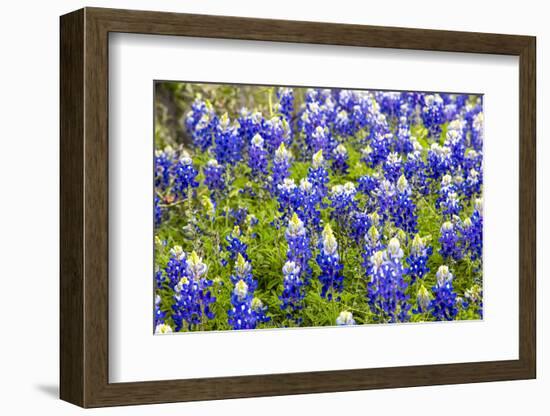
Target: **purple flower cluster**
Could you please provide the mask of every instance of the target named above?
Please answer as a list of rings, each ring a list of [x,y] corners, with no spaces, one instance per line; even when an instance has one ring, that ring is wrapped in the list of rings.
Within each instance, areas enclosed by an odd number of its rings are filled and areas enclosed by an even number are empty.
[[[270,319],[266,314],[267,309],[263,304],[260,299],[254,297],[254,293],[257,287],[257,283],[252,274],[252,268],[249,262],[239,253],[235,265],[234,272],[231,276],[231,280],[234,286],[231,296],[231,308],[228,312],[228,322],[234,330],[251,329],[255,329],[258,324],[266,322]]]
[[[194,250],[187,259],[181,248],[177,246],[172,249],[172,257],[166,270],[168,276],[174,292],[174,303],[172,307],[172,318],[174,322],[176,331],[184,330],[191,330],[195,327],[200,326],[205,324],[207,320],[215,318],[210,305],[216,301],[216,299],[211,292],[212,281],[206,278],[206,274],[208,269]],[[169,269],[171,265],[174,269]]]
[[[372,312],[376,314],[378,320],[385,322],[407,322],[410,318],[409,312],[412,307],[408,301],[410,296],[406,294],[408,285],[405,279],[405,271],[402,265],[401,260],[404,255],[403,251],[397,238],[392,238],[389,243],[386,251],[378,251],[373,254],[371,258],[371,269],[370,280],[367,284],[367,300]]]
[[[198,187],[199,183],[195,180],[199,172],[194,168],[192,159],[187,155],[184,154],[176,163],[173,168],[173,191],[179,198],[185,199],[189,197],[191,189]]]
[[[279,298],[281,302],[280,308],[286,312],[287,319],[292,320],[296,325],[300,325],[304,319],[299,314],[304,307],[305,287],[306,284],[302,278],[300,266],[295,261],[287,261],[283,267],[283,291]]]
[[[317,257],[317,262],[321,271],[319,276],[319,280],[322,285],[321,296],[325,297],[329,300],[333,300],[340,301],[340,293],[343,289],[343,285],[344,277],[342,273],[343,267],[340,261],[340,257],[338,251],[338,244],[329,223],[324,228],[322,234],[322,238],[319,249],[320,251]]]
[[[204,169],[204,183],[208,188],[212,192],[219,195],[226,187],[224,176],[225,172],[225,168],[222,164],[221,166],[216,159],[210,159]]]
[[[288,245],[287,260],[295,263],[299,267],[301,276],[306,283],[310,282],[312,271],[309,262],[312,256],[310,245],[310,240],[303,222],[296,213],[294,213],[288,224],[288,226],[285,235]]]
[[[416,234],[413,240],[410,254],[406,260],[409,266],[406,273],[410,276],[413,283],[418,279],[423,279],[430,270],[428,266],[428,260],[433,251],[433,247],[426,247],[424,240],[417,234]]]
[[[457,295],[453,287],[453,276],[448,267],[442,264],[439,268],[436,274],[436,283],[433,289],[434,299],[431,300],[429,304],[428,309],[432,316],[437,320],[445,320],[450,321],[455,319],[459,311],[457,301]]]

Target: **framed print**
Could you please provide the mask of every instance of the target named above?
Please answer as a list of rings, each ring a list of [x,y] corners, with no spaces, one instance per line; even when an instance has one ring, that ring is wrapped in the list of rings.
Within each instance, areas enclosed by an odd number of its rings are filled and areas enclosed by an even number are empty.
[[[525,379],[536,377],[535,288],[535,183],[535,37],[89,8],[61,16],[61,399],[85,407],[91,407]],[[181,351],[181,360],[167,359],[175,351]]]

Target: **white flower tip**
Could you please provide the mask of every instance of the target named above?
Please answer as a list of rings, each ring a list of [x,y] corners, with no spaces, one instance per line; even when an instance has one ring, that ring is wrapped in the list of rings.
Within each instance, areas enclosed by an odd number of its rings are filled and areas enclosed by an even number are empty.
[[[342,311],[339,315],[336,320],[336,324],[339,325],[354,325],[355,323],[352,312],[346,311]]]
[[[158,324],[155,329],[155,334],[165,334],[172,333],[173,331],[171,327],[167,324],[163,323],[162,324]]]

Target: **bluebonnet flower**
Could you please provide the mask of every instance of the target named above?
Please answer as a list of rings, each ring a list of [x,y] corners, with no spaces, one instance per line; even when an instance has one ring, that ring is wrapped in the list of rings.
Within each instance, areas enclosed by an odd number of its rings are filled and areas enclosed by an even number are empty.
[[[228,322],[234,330],[255,329],[259,323],[267,322],[271,319],[266,314],[266,309],[260,299],[252,297],[247,285],[243,280],[239,280],[235,285],[231,297],[232,308],[228,312]]]
[[[469,131],[473,133],[474,127],[474,122],[476,118],[482,111],[482,97],[478,97],[476,101],[472,102],[468,101],[465,105],[461,114],[462,118],[464,122],[464,130]],[[476,148],[474,145],[475,139],[472,137],[470,137],[470,146],[474,147],[475,150],[481,150],[481,148]],[[482,128],[483,124],[483,117],[480,118],[482,119],[478,121],[478,125]]]
[[[380,104],[380,111],[389,117],[394,118],[398,117],[401,112],[401,107],[402,103],[401,98],[401,92],[381,92],[375,92],[376,101]]]
[[[363,175],[358,180],[358,185],[357,189],[361,192],[370,197],[374,194],[379,185],[379,180],[376,176],[372,175]]]
[[[215,156],[219,163],[226,164],[232,164],[241,160],[244,146],[244,142],[241,135],[239,133],[239,125],[232,125],[226,112],[221,118],[215,131],[215,146],[214,150]]]
[[[462,208],[458,194],[455,192],[450,192],[445,200],[441,204],[442,208],[442,214],[451,218],[458,215]]]
[[[329,181],[329,176],[327,171],[324,165],[325,164],[322,150],[320,150],[314,154],[312,158],[312,165],[309,167],[307,179],[312,185],[316,194],[318,195],[318,201],[321,202],[323,198],[327,195],[327,185]]]
[[[192,132],[193,141],[194,145],[202,151],[206,151],[212,146],[213,142],[214,135],[218,126],[219,121],[216,115],[207,113],[202,116]]]
[[[245,221],[248,215],[248,209],[245,207],[239,207],[235,209],[230,209],[229,213],[232,218],[233,218],[235,227],[236,226],[242,226]]]
[[[203,101],[198,97],[193,104],[185,119],[186,126],[192,137],[194,145],[203,152],[210,148],[213,142],[213,135],[218,124],[218,119],[212,108],[211,103]]]
[[[310,240],[303,222],[296,213],[294,213],[288,224],[288,226],[285,235],[288,245],[287,256],[288,261],[295,262],[299,267],[304,280],[307,284],[310,281],[312,272],[309,262],[312,256],[310,245]]]
[[[408,154],[414,150],[414,145],[412,139],[411,141],[410,128],[411,127],[406,117],[402,116],[397,127],[395,146],[395,152],[400,153]]]
[[[415,282],[418,279],[423,279],[424,277],[430,270],[428,266],[428,260],[433,251],[433,247],[426,247],[424,240],[417,233],[413,240],[410,253],[406,260],[409,266],[406,271],[409,276],[411,276],[411,282]]]
[[[408,285],[404,278],[404,272],[401,260],[404,255],[397,238],[392,238],[389,243],[386,251],[377,251],[371,258],[371,268],[372,272],[371,279],[367,284],[367,300],[371,311],[377,315],[377,319],[387,322],[407,322],[410,318],[409,313],[411,306],[408,302],[409,297],[406,293]]]
[[[463,223],[463,231],[462,229],[464,244],[464,250],[470,253],[471,260],[481,259],[483,242],[483,224],[482,203],[482,199],[476,199],[474,212],[470,218],[466,218]]]
[[[175,152],[172,147],[168,146],[163,150],[155,150],[155,188],[163,191],[170,186],[171,178],[171,171],[175,156]]]
[[[231,283],[236,284],[240,281],[244,281],[247,285],[247,289],[252,295],[257,287],[257,282],[254,278],[252,272],[252,267],[249,261],[239,252],[236,257],[234,268],[234,273],[230,277]]]
[[[164,323],[165,321],[166,316],[166,312],[161,310],[161,297],[157,294],[155,297],[154,319],[154,325],[156,329],[159,325]],[[171,332],[171,328],[170,326],[170,330]]]
[[[445,105],[445,113],[447,117],[446,120],[449,121],[451,120],[459,114],[461,109],[464,107],[465,102],[468,98],[468,95],[462,94],[457,95],[455,94],[448,94],[444,93],[440,95]]]
[[[373,269],[372,256],[377,252],[383,250],[383,246],[380,240],[380,234],[375,225],[372,225],[365,236],[364,241],[364,250],[362,255],[363,259],[363,263],[362,264],[365,269],[367,277],[373,275]]]
[[[474,195],[477,195],[481,193],[482,180],[482,176],[478,170],[473,168],[468,171],[468,175],[463,185],[464,193],[466,197],[470,198]]]
[[[406,115],[410,120],[416,124],[418,124],[420,120],[416,113],[417,109],[421,106],[423,102],[423,98],[424,94],[415,92],[403,92],[402,95],[402,101],[406,106],[407,112],[402,114]]]
[[[266,127],[265,124],[266,122],[261,112],[256,111],[251,113],[244,106],[240,111],[240,113],[237,122],[239,126],[239,134],[242,138],[245,143],[250,143],[253,138],[257,133],[261,135],[265,134]]]
[[[371,98],[370,93],[366,92],[361,94],[356,105],[354,105],[351,114],[351,118],[353,123],[354,129],[354,134],[355,134],[362,129],[366,128],[372,122],[374,101]]]
[[[162,270],[157,270],[155,274],[155,285],[156,289],[160,289],[162,288],[165,281],[165,276]]]
[[[332,167],[334,171],[340,174],[347,174],[349,166],[348,165],[348,160],[349,158],[347,150],[345,146],[340,144],[334,149],[333,154]]]
[[[402,169],[402,161],[400,156],[396,153],[392,152],[388,156],[383,166],[386,179],[390,180],[390,181],[395,183],[401,175]]]
[[[253,299],[251,294],[249,293],[248,286],[244,280],[239,280],[235,285],[231,295],[231,303],[232,307],[228,312],[228,322],[235,330],[246,329],[254,329],[256,326],[256,322],[251,305]]]
[[[334,129],[337,134],[344,137],[353,135],[355,131],[354,127],[353,122],[350,118],[347,111],[343,109],[338,112],[334,121]]]
[[[278,117],[274,117],[271,119],[266,121],[265,123],[263,136],[266,142],[267,147],[269,154],[273,155],[282,143],[288,146],[291,144],[291,134],[289,125],[285,118]]]
[[[478,152],[473,149],[467,149],[464,156],[463,165],[464,171],[468,172],[473,169],[480,172],[482,169],[482,162],[483,156],[482,152]]]
[[[225,168],[222,164],[221,166],[216,159],[210,159],[207,164],[204,168],[204,182],[208,189],[213,192],[218,194],[225,189],[225,179],[224,181]]]
[[[316,101],[308,101],[301,113],[298,122],[298,128],[304,141],[305,149],[306,150],[305,155],[309,156],[315,154],[318,150],[322,150],[329,155],[332,150],[333,139],[327,125],[326,115],[321,108],[320,103]]]
[[[242,239],[242,234],[239,226],[235,226],[233,230],[230,235],[226,236],[227,247],[226,248],[229,254],[230,260],[235,260],[239,254],[243,256],[248,261],[247,251],[248,247],[246,243]]]
[[[377,204],[379,212],[381,217],[381,221],[384,222],[389,219],[390,215],[395,211],[396,198],[395,197],[397,192],[396,188],[394,184],[388,180],[384,179],[385,180],[380,181],[377,189],[375,192],[377,199]]]
[[[483,137],[484,129],[483,131],[484,117],[484,112],[480,112],[473,116],[471,135],[471,144],[473,148],[477,151],[482,151],[483,145]]]
[[[254,297],[254,292],[258,284],[253,277],[251,265],[243,256],[239,254],[235,266],[234,274],[230,277],[234,285],[231,297],[231,308],[228,312],[228,322],[235,330],[246,329],[255,329],[258,324],[263,322],[267,322],[270,318],[266,316],[266,309],[260,299]]]
[[[462,257],[462,251],[460,245],[459,237],[452,222],[446,220],[443,224],[440,230],[441,236],[439,240],[441,244],[440,254],[446,259],[460,260]]]
[[[453,185],[453,189],[458,195],[461,199],[465,199],[463,197],[466,191],[466,185],[465,174],[462,168],[462,166],[459,166],[458,168],[454,170],[452,178]]]
[[[457,107],[455,103],[449,103],[445,102],[444,109],[444,118],[446,122],[450,121],[455,118],[458,114]]]
[[[457,302],[457,295],[453,287],[453,276],[447,265],[441,265],[436,274],[436,283],[432,290],[433,290],[434,298],[430,301],[429,308],[431,315],[437,320],[448,320],[446,321],[454,320],[458,313]]]
[[[451,149],[446,146],[441,146],[437,143],[432,143],[430,150],[428,152],[428,159],[429,175],[433,180],[438,180],[451,169],[452,165],[451,153]]]
[[[289,217],[292,213],[296,211],[297,207],[300,203],[300,192],[294,180],[289,178],[283,179],[283,183],[278,185],[277,199],[279,204],[278,209],[282,213],[281,219],[284,220]]]
[[[408,182],[404,175],[402,175],[397,182],[396,191],[396,199],[392,209],[392,216],[395,226],[402,229],[408,233],[415,233],[417,230],[417,216],[415,213],[416,207],[412,199],[412,191]]]
[[[324,122],[330,127],[334,128],[334,123],[337,117],[338,105],[331,94],[327,92],[323,100],[322,104],[320,108],[322,113]]]
[[[293,261],[287,261],[284,265],[282,270],[283,274],[283,290],[282,294],[279,298],[281,302],[280,306],[282,310],[287,312],[286,317],[293,320],[298,325],[302,323],[303,318],[297,314],[304,308],[305,287],[305,283],[301,277],[301,270],[299,265]]]
[[[368,214],[372,225],[378,229],[383,225],[381,221],[379,214],[375,211],[369,214]]]
[[[245,219],[245,221],[246,225],[250,228],[254,227],[258,224],[259,220],[258,219],[255,215],[251,214],[248,214]]]
[[[192,159],[188,154],[184,153],[177,163],[174,165],[173,172],[173,189],[177,196],[181,197],[183,199],[188,198],[190,189],[198,187],[199,183],[195,180],[199,172],[194,168]]]
[[[162,223],[163,215],[163,210],[161,206],[160,205],[160,199],[159,197],[155,195],[154,200],[154,221],[155,227],[157,227]]]
[[[370,228],[372,224],[370,215],[365,211],[355,211],[351,213],[350,230],[350,236],[354,239],[356,243],[360,243],[364,240],[365,236]]]
[[[343,227],[348,226],[352,213],[357,209],[357,203],[355,199],[356,191],[355,185],[351,182],[347,182],[343,185],[334,185],[331,190],[330,198],[332,211],[331,212],[331,217],[335,219]]]
[[[336,320],[336,325],[341,326],[355,325],[356,323],[351,312],[347,311],[341,311],[339,315]]]
[[[181,246],[176,245],[170,249],[170,256],[167,264],[164,271],[167,278],[169,286],[173,289],[179,282],[182,277],[184,277],[187,270],[187,258],[186,254]],[[160,276],[157,275],[157,285],[161,285],[163,281]]]
[[[264,148],[264,141],[261,135],[257,133],[252,139],[249,151],[249,166],[251,169],[251,174],[252,178],[256,179],[261,178],[268,174],[267,166],[268,168],[267,152]]]
[[[464,292],[465,304],[466,308],[473,306],[475,311],[480,317],[480,319],[483,319],[483,291],[480,285],[475,284]]]
[[[213,319],[214,315],[210,305],[215,302],[216,298],[212,294],[210,288],[213,282],[205,277],[208,269],[206,265],[194,250],[190,255],[187,261],[187,271],[174,288],[174,297],[175,303],[172,307],[173,311],[172,316],[175,326],[175,331],[186,330],[192,330],[205,323],[206,320]]]
[[[342,107],[347,110],[351,110],[356,103],[358,98],[355,92],[356,91],[343,89],[338,92],[338,104]]]
[[[454,101],[458,111],[462,110],[466,104],[469,97],[467,94],[459,94],[454,96]]]
[[[385,141],[392,139],[393,135],[391,133],[391,129],[386,116],[377,109],[376,108],[371,121],[371,130],[373,134],[370,138],[376,138],[376,136],[384,137]],[[385,144],[389,145],[389,141]],[[386,155],[382,160],[385,159]]]
[[[441,133],[441,125],[444,121],[445,117],[443,100],[441,98],[437,93],[433,95],[428,95],[424,96],[424,104],[421,115],[424,126],[428,129],[430,137],[434,139],[437,139]]]
[[[450,149],[451,155],[451,164],[454,169],[463,164],[464,156],[466,148],[463,136],[461,130],[455,129],[448,129],[444,145]]]
[[[448,123],[447,130],[448,131],[454,130],[459,132],[464,139],[468,136],[468,124],[464,119],[462,116],[458,116],[452,120]]]
[[[291,154],[289,150],[287,150],[285,144],[281,143],[275,154],[272,170],[272,185],[271,189],[273,194],[276,194],[278,190],[278,185],[283,183],[284,179],[288,178],[290,171],[290,166]]]
[[[163,323],[159,323],[159,324],[155,326],[155,335],[164,334],[169,334],[173,332],[172,328],[170,325]]]
[[[367,164],[368,166],[373,168],[386,160],[390,152],[390,141],[393,136],[391,133],[386,133],[382,134],[377,132],[373,136],[369,145],[366,149],[366,153],[363,155],[363,159]]]
[[[191,106],[191,110],[186,114],[185,120],[185,124],[187,128],[190,132],[193,132],[197,124],[203,115],[210,111],[205,101],[204,102],[199,94],[195,99]]]
[[[320,150],[321,150],[326,154],[330,155],[333,149],[333,140],[331,136],[330,131],[327,126],[317,126],[311,134],[309,142],[309,148],[312,155]]]
[[[294,110],[294,93],[292,88],[277,88],[277,97],[279,100],[279,106],[278,111],[284,116],[288,124],[292,123],[292,118]]]
[[[412,309],[412,312],[416,314],[421,314],[428,313],[430,308],[432,297],[430,293],[426,287],[422,283],[418,289],[416,301],[417,307]]]
[[[450,193],[458,191],[453,181],[453,177],[449,174],[445,174],[442,178],[441,181],[437,200],[436,198],[435,206],[438,210],[443,202],[447,200]]]
[[[342,274],[343,267],[340,263],[340,258],[337,250],[338,248],[338,244],[329,223],[324,228],[322,234],[322,239],[320,243],[320,252],[317,257],[317,262],[320,268],[319,280],[322,285],[321,296],[330,300],[332,300],[336,294],[337,295],[335,299],[340,302],[340,294],[343,289],[344,276]]]
[[[423,148],[422,147],[415,138],[411,140],[413,144],[413,151],[407,154],[407,158],[404,163],[404,174],[413,189],[417,190],[422,195],[428,195],[430,191],[427,172],[426,171],[427,166],[422,157]]]
[[[321,213],[318,207],[321,203],[321,196],[313,186],[311,182],[306,178],[301,180],[296,200],[294,202],[295,210],[303,220],[306,226],[311,230],[318,230],[320,225],[321,217]]]
[[[368,145],[360,149],[361,155],[360,161],[361,160],[367,166],[373,168],[374,166],[374,158],[372,146]]]

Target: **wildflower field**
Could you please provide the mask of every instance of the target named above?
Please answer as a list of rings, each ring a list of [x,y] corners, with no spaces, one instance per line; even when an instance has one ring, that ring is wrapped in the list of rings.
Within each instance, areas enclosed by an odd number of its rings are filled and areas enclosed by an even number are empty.
[[[194,331],[327,326],[483,319],[482,253],[483,221],[483,96],[458,94],[302,88],[157,82],[155,86],[155,159],[154,163],[155,285],[154,326],[155,334]]]

